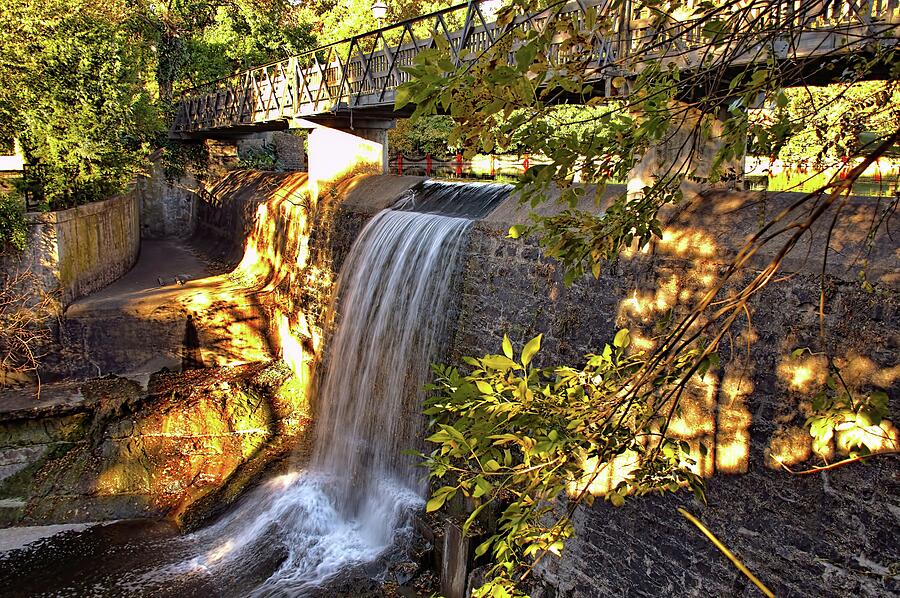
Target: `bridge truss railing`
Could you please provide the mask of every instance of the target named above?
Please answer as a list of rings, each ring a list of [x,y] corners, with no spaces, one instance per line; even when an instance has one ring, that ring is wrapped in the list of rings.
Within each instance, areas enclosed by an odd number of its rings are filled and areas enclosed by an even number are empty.
[[[409,79],[403,68],[411,66],[418,52],[435,46],[438,35],[446,39],[451,59],[458,65],[490,48],[504,32],[482,9],[478,2],[471,2],[413,18],[197,87],[184,93],[178,105],[172,131],[174,135],[250,126],[344,110],[380,108],[389,111],[394,102],[396,88]],[[640,15],[628,0],[615,4],[617,12],[612,39],[590,32],[590,48],[568,48],[569,54],[580,53],[607,83],[616,74],[634,72],[634,65],[626,66],[630,57],[640,55],[658,56],[669,52],[689,64],[710,47],[708,34],[696,19],[671,20],[662,27],[646,13]],[[900,0],[746,0],[719,17],[741,19],[740,28],[762,32],[779,30],[821,32],[866,30],[880,23],[900,23]],[[614,4],[609,0],[573,0],[559,9],[562,17],[575,19],[584,28],[584,15],[590,6],[603,16]],[[506,27],[543,29],[552,16],[549,11],[519,18]],[[565,60],[557,45],[554,59]],[[753,52],[747,52],[746,60],[753,60]]]

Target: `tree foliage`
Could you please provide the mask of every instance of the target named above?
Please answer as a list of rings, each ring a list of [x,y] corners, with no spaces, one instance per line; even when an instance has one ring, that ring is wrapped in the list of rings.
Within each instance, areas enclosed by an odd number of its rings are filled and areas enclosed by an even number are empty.
[[[143,168],[152,150],[164,145],[174,94],[199,83],[222,77],[244,68],[306,50],[315,43],[310,24],[301,20],[300,13],[284,0],[224,2],[219,0],[177,0],[169,3],[105,1],[101,3],[11,0],[0,9],[0,42],[5,51],[0,66],[0,138],[20,138],[30,170],[26,186],[30,192],[43,199],[45,208],[63,208],[104,198],[122,189]]]
[[[557,196],[564,208],[511,229],[509,236],[536,235],[545,253],[563,264],[568,284],[588,271],[595,276],[625,249],[643,248],[662,234],[659,209],[685,200],[686,193],[702,185],[726,183],[749,148],[764,155],[776,155],[811,125],[817,131],[836,102],[816,97],[804,82],[826,78],[847,88],[874,75],[896,80],[900,70],[894,47],[874,42],[855,54],[827,53],[814,63],[780,59],[777,47],[804,26],[801,19],[774,22],[775,2],[614,2],[589,6],[579,19],[563,13],[564,1],[513,0],[497,14],[501,33],[497,43],[454,64],[445,43],[418,55],[409,81],[397,91],[397,106],[415,105],[413,119],[446,112],[455,120],[449,143],[462,146],[467,156],[479,151],[503,152],[520,143],[547,156],[550,163],[532,168],[518,185],[523,200],[534,206]],[[538,372],[513,359],[506,341],[503,355],[465,361],[466,376],[441,366],[427,412],[436,427],[430,440],[439,446],[425,458],[433,476],[444,481],[431,497],[431,509],[462,493],[480,509],[490,500],[501,504],[500,526],[478,550],[492,552],[490,575],[478,595],[510,596],[543,554],[558,551],[571,529],[567,516],[588,495],[575,492],[562,516],[554,503],[571,482],[578,480],[587,458],[598,457],[588,469],[611,467],[629,451],[636,453],[634,469],[607,494],[615,504],[628,492],[675,489],[689,457],[666,437],[666,426],[653,418],[671,419],[694,377],[713,365],[716,348],[738,318],[750,317],[750,299],[773,281],[785,257],[820,218],[838,219],[855,178],[900,140],[899,123],[880,117],[893,111],[891,82],[857,108],[872,118],[874,136],[859,144],[857,121],[842,120],[841,140],[823,140],[819,153],[844,152],[854,167],[760,225],[692,306],[671,319],[648,354],[615,353],[624,346],[622,337],[581,367],[559,366]],[[881,394],[860,395],[832,390],[819,395],[808,423],[814,436],[866,424],[867,417],[884,418]],[[650,37],[598,71],[595,54],[583,51],[597,36],[615,40],[623,19],[619,9],[631,6],[645,17]],[[638,180],[641,187],[619,194],[600,212],[575,209],[586,190],[576,180],[598,182],[598,199],[609,181]],[[560,103],[584,104],[593,110],[590,133],[567,128],[581,123],[575,113],[553,107]],[[765,245],[776,245],[771,261],[748,275],[746,265]],[[540,13],[542,27],[516,27],[524,15]],[[813,15],[824,6],[810,1],[793,6],[797,13]],[[611,102],[603,96],[604,77],[612,88],[628,92]],[[697,61],[684,57],[699,39],[707,45]],[[819,348],[833,364],[822,321]],[[750,118],[760,101],[771,108],[766,118]],[[869,240],[886,219],[881,215],[870,225]],[[742,60],[749,47],[758,48],[757,60]],[[851,448],[867,448],[861,435]],[[826,297],[826,278],[822,276],[822,304]],[[610,414],[619,427],[608,427]]]
[[[20,251],[25,248],[27,236],[27,225],[24,213],[24,206],[20,197],[14,192],[0,193],[0,255],[8,248]]]
[[[388,144],[392,151],[406,155],[427,154],[439,159],[447,159],[455,148],[448,146],[448,138],[454,126],[452,119],[444,115],[436,115],[413,120],[403,119],[398,120],[395,128],[388,132]]]
[[[36,166],[29,181],[32,190],[42,196],[49,207],[60,208],[103,198],[121,189],[133,176],[148,139],[161,125],[145,84],[151,60],[137,33],[121,12],[125,6],[101,5],[43,0],[39,2],[8,2],[0,14],[0,29],[5,51],[0,77],[0,118],[4,136],[19,137],[27,162]]]
[[[533,365],[541,343],[540,335],[528,341],[517,355],[510,340],[504,336],[501,354],[465,360],[471,371],[463,377],[454,367],[435,366],[436,379],[424,413],[431,418],[432,434],[426,439],[438,447],[424,458],[432,477],[444,484],[435,490],[425,509],[435,511],[459,494],[474,505],[462,528],[466,534],[487,507],[499,512],[496,523],[475,551],[476,557],[489,553],[493,564],[488,573],[492,582],[475,592],[475,596],[501,595],[514,589],[518,567],[549,552],[559,555],[565,540],[572,536],[571,510],[560,516],[567,506],[557,499],[566,495],[589,504],[600,494],[617,507],[624,503],[625,496],[677,490],[688,485],[704,500],[702,479],[690,469],[695,464],[688,443],[667,437],[670,416],[665,399],[669,387],[691,370],[696,351],[684,353],[656,378],[646,381],[647,392],[634,392],[625,385],[644,365],[647,353],[629,350],[631,336],[625,328],[598,354],[587,355],[584,367],[539,368]]]
[[[791,132],[777,154],[782,160],[791,163],[835,164],[844,158],[858,154],[861,148],[872,141],[890,134],[900,120],[900,80],[886,81],[866,81],[853,84],[840,84],[823,87],[797,88],[784,90],[788,102],[786,109],[791,126]]]
[[[387,13],[384,19],[376,19],[371,10],[374,3],[370,0],[317,0],[303,5],[300,13],[305,20],[315,23],[313,30],[320,44],[325,44],[346,39],[358,34],[373,30],[410,18],[459,4],[451,0],[393,0],[387,3]],[[423,40],[430,36],[430,31],[416,32]]]
[[[156,74],[162,98],[167,100],[185,89],[229,75],[239,70],[271,62],[309,49],[315,45],[317,39],[312,33],[312,23],[304,18],[302,13],[285,0],[246,1],[228,2],[220,0],[177,0],[165,4],[146,2],[139,9],[145,35],[154,45],[158,63]]]

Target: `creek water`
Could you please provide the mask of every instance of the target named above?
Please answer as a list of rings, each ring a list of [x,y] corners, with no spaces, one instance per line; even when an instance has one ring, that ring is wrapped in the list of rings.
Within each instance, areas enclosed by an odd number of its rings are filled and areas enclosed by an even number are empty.
[[[337,323],[318,388],[314,449],[307,468],[268,481],[241,499],[237,506],[213,524],[191,535],[143,538],[140,542],[97,540],[115,534],[116,526],[104,526],[0,557],[0,565],[19,572],[0,581],[27,592],[19,595],[203,595],[264,597],[330,595],[327,585],[344,571],[372,579],[384,575],[392,559],[401,557],[414,534],[412,515],[423,506],[426,487],[424,473],[407,451],[419,445],[423,424],[419,409],[432,362],[439,360],[448,342],[448,327],[454,308],[452,290],[472,220],[486,215],[510,192],[506,186],[427,182],[368,221],[351,248],[339,275],[336,298]],[[59,583],[40,582],[43,560],[59,558],[58,551],[78,553],[78,538],[104,549],[105,561],[77,575],[56,574]]]

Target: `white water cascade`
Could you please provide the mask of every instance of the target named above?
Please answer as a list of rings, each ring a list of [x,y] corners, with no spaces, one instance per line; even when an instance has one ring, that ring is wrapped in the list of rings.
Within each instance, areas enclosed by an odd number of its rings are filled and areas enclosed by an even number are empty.
[[[316,401],[316,435],[311,462],[305,471],[280,476],[253,492],[219,522],[186,538],[197,556],[152,573],[152,584],[166,577],[169,588],[195,576],[215,580],[214,586],[226,595],[271,597],[309,595],[340,571],[376,561],[412,535],[412,514],[424,505],[425,474],[405,451],[416,447],[425,423],[419,412],[432,362],[439,360],[446,344],[448,320],[452,307],[452,284],[473,218],[485,215],[509,192],[506,186],[426,183],[394,208],[380,212],[362,229],[341,270],[336,294],[338,319]]]

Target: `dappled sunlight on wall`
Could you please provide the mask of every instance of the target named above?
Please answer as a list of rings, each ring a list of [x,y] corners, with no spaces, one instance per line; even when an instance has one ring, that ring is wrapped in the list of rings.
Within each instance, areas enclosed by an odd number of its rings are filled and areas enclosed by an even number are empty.
[[[773,469],[779,469],[783,465],[791,466],[805,462],[812,456],[812,439],[808,431],[798,426],[791,426],[774,431],[765,453],[766,459],[766,466]]]
[[[833,437],[825,444],[815,445],[807,430],[794,426],[788,426],[778,430],[773,436],[766,453],[767,465],[774,467],[795,465],[804,461],[815,452],[823,459],[830,460],[845,456],[850,452],[852,443],[857,445],[861,442],[873,452],[894,451],[900,449],[900,440],[896,426],[888,418],[873,426],[859,421],[851,414],[850,420],[836,425]],[[828,375],[828,360],[821,354],[807,355],[796,357],[786,357],[778,363],[777,375],[789,391],[785,401],[794,403],[794,407],[803,419],[812,414],[811,395],[826,387]],[[846,356],[834,358],[834,365],[840,372],[840,381],[854,393],[859,393],[870,387],[889,389],[898,381],[898,366],[879,368],[871,358],[861,355],[855,351],[850,351]],[[844,390],[842,385],[837,392]]]
[[[297,375],[307,381],[322,339],[322,314],[329,301],[334,277],[327,245],[318,246],[315,260],[310,249],[310,238],[316,225],[319,236],[323,237],[333,210],[320,208],[310,191],[306,173],[270,173],[244,171],[231,173],[211,189],[208,203],[214,206],[230,205],[232,212],[245,210],[248,230],[239,262],[230,273],[187,282],[179,293],[179,299],[196,324],[200,339],[202,362],[207,365],[232,365],[283,357]],[[219,234],[227,236],[227,231],[219,230]]]
[[[657,243],[660,251],[667,254],[679,257],[701,258],[714,256],[717,250],[717,245],[708,232],[696,229],[684,229],[671,227],[665,229],[661,238]]]
[[[750,439],[749,428],[752,420],[752,416],[746,405],[754,389],[750,376],[739,367],[735,367],[726,372],[720,386],[718,400],[718,416],[715,448],[715,470],[725,473],[746,473],[749,465]]]
[[[595,457],[587,459],[583,464],[584,476],[579,480],[569,482],[566,492],[573,497],[579,495],[585,490],[594,496],[604,496],[615,488],[619,484],[627,479],[637,467],[640,460],[636,452],[628,451],[608,462],[601,462]]]
[[[626,299],[620,302],[618,319],[626,321],[637,321],[643,324],[657,323],[668,317],[676,307],[683,309],[699,300],[718,279],[717,265],[712,259],[718,251],[718,246],[709,234],[700,230],[671,226],[664,229],[662,238],[638,251],[636,244],[623,253],[623,259],[640,260],[655,255],[668,259],[690,260],[688,268],[669,266],[657,268],[652,280],[641,283],[638,287],[631,290]]]
[[[880,369],[871,358],[850,350],[845,357],[836,358],[835,365],[840,369],[843,379],[851,386],[860,386],[868,384],[883,388],[890,388],[900,381],[900,364]]]
[[[752,327],[735,329],[731,362],[706,373],[702,379],[695,377],[688,383],[688,387],[670,424],[668,433],[674,438],[688,442],[695,465],[690,466],[696,473],[708,477],[716,472],[733,474],[746,472],[749,466],[751,413],[746,405],[754,390],[753,369],[743,352],[758,339]],[[632,348],[649,352],[658,344],[654,336],[667,323],[676,321],[709,292],[718,279],[720,248],[709,232],[691,227],[667,226],[660,240],[641,251],[632,248],[622,256],[632,260],[660,259],[649,280],[641,280],[619,303],[617,322],[631,330]],[[706,319],[700,318],[694,326],[702,324]]]
[[[668,429],[669,436],[689,443],[696,473],[708,477],[716,473],[733,474],[747,473],[751,466],[751,426],[754,416],[750,406],[758,389],[755,381],[761,377],[774,376],[774,398],[779,404],[766,445],[758,447],[766,467],[779,469],[803,463],[815,457],[810,430],[803,425],[810,414],[809,396],[825,384],[828,362],[824,355],[806,353],[797,358],[789,355],[796,345],[777,348],[773,372],[759,371],[758,353],[772,350],[757,343],[772,342],[771,332],[761,336],[754,325],[752,308],[727,335],[719,349],[727,358],[702,377],[691,379]],[[668,224],[661,239],[639,251],[633,246],[621,256],[635,266],[634,286],[626,290],[618,304],[617,326],[630,328],[633,350],[650,351],[658,345],[657,335],[670,323],[677,321],[717,285],[723,266],[743,239],[741,230],[722,247],[712,232],[719,226],[717,213],[698,218],[689,214],[676,216],[681,222],[694,218],[698,226]],[[846,356],[834,359],[846,382],[853,388],[892,388],[900,381],[900,365],[879,367],[872,358],[850,350]],[[829,452],[820,456],[830,460],[848,454],[847,439],[863,436],[875,452],[899,449],[896,427],[888,419],[876,425],[837,430]],[[589,488],[592,493],[601,495],[614,488],[632,466],[617,461],[604,466]],[[733,295],[739,280],[721,289],[716,300]],[[720,208],[725,211],[738,209],[742,202],[723,202]],[[573,483],[570,491],[580,490],[590,476],[578,484]],[[598,470],[598,464],[586,464],[586,474]],[[816,333],[816,319],[803,323]],[[695,328],[707,321],[702,317],[693,324]],[[762,391],[770,397],[773,388]],[[777,333],[794,334],[786,329]]]
[[[823,355],[809,355],[801,358],[793,358],[787,355],[778,363],[777,372],[780,379],[787,384],[791,390],[806,393],[824,384],[827,374],[827,358]]]

